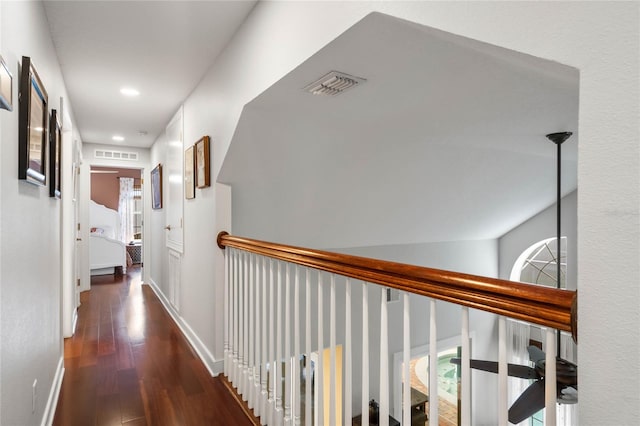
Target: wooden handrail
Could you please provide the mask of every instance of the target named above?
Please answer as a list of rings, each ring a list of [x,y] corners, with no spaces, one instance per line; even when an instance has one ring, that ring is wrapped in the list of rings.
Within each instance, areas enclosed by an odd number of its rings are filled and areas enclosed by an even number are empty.
[[[577,293],[572,291],[442,270],[362,257],[297,247],[278,244],[229,235],[225,232],[220,232],[217,238],[218,246],[222,249],[229,247],[235,248],[304,266],[342,275],[359,280],[374,283],[412,293],[441,300],[572,333],[573,338],[577,340]]]

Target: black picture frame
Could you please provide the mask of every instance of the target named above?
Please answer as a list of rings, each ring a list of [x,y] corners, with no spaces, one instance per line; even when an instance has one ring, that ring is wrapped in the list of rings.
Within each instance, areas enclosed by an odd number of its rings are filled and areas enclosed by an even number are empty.
[[[4,59],[0,55],[0,109],[4,109],[9,111],[13,111],[13,77]]]
[[[48,143],[47,135],[48,131],[48,95],[36,70],[30,58],[23,55],[22,62],[19,96],[19,157],[18,178],[33,184],[42,186],[46,185],[46,150]]]
[[[152,209],[162,209],[162,165],[158,164],[151,172],[151,187],[152,205]]]
[[[62,149],[61,144],[62,140],[62,136],[59,113],[54,108],[51,112],[49,134],[49,196],[60,200],[61,196],[61,153]]]

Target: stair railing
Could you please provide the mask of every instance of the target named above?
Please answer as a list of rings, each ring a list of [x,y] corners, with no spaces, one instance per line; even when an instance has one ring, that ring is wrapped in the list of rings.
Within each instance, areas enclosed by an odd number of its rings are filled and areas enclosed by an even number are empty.
[[[415,294],[430,298],[429,338],[429,371],[437,371],[437,300],[462,306],[461,352],[461,425],[471,425],[471,412],[469,308],[500,315],[499,370],[499,424],[507,425],[506,352],[503,329],[505,317],[536,324],[547,329],[547,380],[556,382],[551,371],[555,372],[555,330],[567,331],[577,338],[577,292],[330,252],[283,245],[234,236],[221,232],[216,239],[220,248],[225,249],[224,372],[264,425],[323,425],[352,424],[353,411],[358,412],[360,424],[369,424],[370,398],[375,392],[370,391],[370,353],[379,350],[378,411],[370,411],[379,417],[380,426],[395,421],[390,415],[388,302],[388,288],[400,290],[403,309],[403,376],[409,377],[411,315],[409,294]],[[380,299],[380,348],[373,348],[369,341],[370,298]],[[361,382],[356,387],[361,394],[360,408],[352,408],[353,376],[354,372],[353,345],[357,341],[361,348],[360,368]],[[402,413],[393,413],[409,426],[416,409],[411,404],[410,380],[405,380],[402,395]],[[362,313],[360,329],[354,330],[352,310],[355,281],[362,281],[361,303],[357,305]],[[429,374],[429,399],[437,401],[437,374]],[[548,406],[556,401],[555,386],[547,386],[545,397]],[[428,418],[438,419],[438,404],[429,404]],[[329,296],[329,319],[324,318],[326,292]],[[339,330],[336,317],[339,311],[345,322]],[[344,289],[338,289],[337,276],[342,280]],[[337,304],[338,291],[340,300],[344,296],[344,304]],[[329,373],[322,373],[328,364]]]

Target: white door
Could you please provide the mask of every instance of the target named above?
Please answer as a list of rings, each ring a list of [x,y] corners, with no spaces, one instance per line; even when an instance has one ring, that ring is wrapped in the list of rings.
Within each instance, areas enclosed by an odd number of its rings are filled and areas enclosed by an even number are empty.
[[[165,204],[166,208],[166,243],[167,247],[183,254],[183,193],[184,189],[183,184],[183,154],[184,150],[183,135],[183,109],[181,107],[166,128],[167,141],[166,160],[166,173],[163,179],[167,178],[167,184],[165,185],[167,196]]]

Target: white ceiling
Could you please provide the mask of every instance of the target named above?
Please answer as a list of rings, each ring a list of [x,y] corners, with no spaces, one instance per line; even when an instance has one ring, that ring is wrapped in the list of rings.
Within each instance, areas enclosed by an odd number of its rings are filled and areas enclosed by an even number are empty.
[[[185,98],[189,95],[255,5],[256,1],[52,1],[45,1],[45,8],[52,35],[79,130],[84,142],[142,147],[151,146]],[[141,94],[135,98],[126,98],[118,91],[124,86],[136,87]],[[116,134],[126,137],[124,142],[114,142],[111,137]],[[148,133],[141,136],[140,130]]]
[[[555,202],[555,146],[544,137],[548,132],[573,131],[575,135],[563,145],[563,193],[576,189],[578,93],[578,71],[569,67],[456,36],[380,14],[371,14],[326,46],[246,106],[218,179],[233,186],[234,233],[279,242],[316,247],[340,247],[496,238]],[[333,69],[368,79],[365,83],[335,97],[314,96],[300,89]]]

